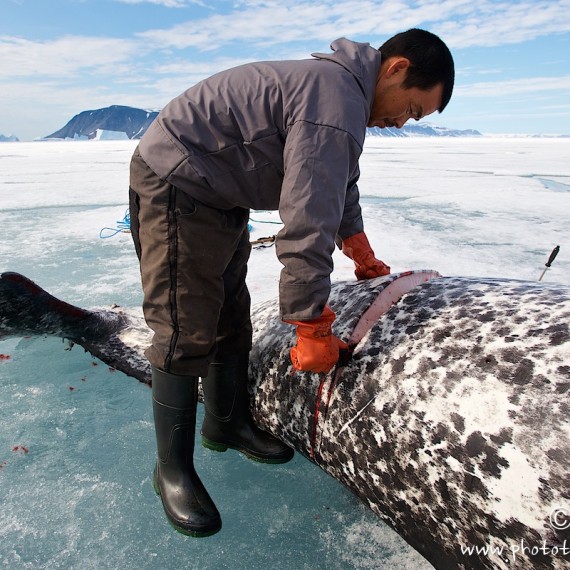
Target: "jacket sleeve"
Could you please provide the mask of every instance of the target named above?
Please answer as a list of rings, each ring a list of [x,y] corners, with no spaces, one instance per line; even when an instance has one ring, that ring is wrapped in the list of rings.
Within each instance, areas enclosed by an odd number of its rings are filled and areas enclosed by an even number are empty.
[[[330,293],[330,277],[333,267],[332,256],[335,246],[335,238],[341,226],[347,202],[347,189],[357,170],[361,147],[351,135],[340,129],[298,120],[291,128],[286,139],[284,154],[284,177],[279,206],[280,215],[284,225],[276,240],[277,255],[283,266],[279,285],[281,317],[285,320],[307,320],[321,315]],[[354,200],[359,201],[353,184],[349,191],[349,211],[355,213]]]
[[[360,175],[358,164],[357,164],[355,173],[349,181],[342,220],[338,232],[338,238],[342,240],[364,231],[362,213],[359,201],[359,191],[357,183]]]

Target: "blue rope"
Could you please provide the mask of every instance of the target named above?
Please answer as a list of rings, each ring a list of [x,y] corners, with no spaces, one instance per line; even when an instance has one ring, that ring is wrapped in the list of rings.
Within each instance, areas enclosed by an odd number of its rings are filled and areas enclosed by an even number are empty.
[[[116,228],[105,227],[100,230],[99,238],[103,239],[109,238],[121,233],[126,233],[130,231],[130,212],[128,208],[123,219],[116,222]],[[283,224],[279,221],[256,220],[250,217],[249,221],[257,223],[272,224]],[[250,224],[248,224],[248,229],[250,232],[254,230],[254,227]]]
[[[130,230],[130,212],[128,208],[123,219],[116,222],[117,226],[114,228],[105,227],[100,230],[99,238],[103,239],[110,238],[122,232],[127,234]]]

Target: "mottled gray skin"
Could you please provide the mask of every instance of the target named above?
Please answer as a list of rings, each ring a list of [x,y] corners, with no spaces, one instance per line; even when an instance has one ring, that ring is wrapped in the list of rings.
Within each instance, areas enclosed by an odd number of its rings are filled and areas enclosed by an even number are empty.
[[[294,328],[279,321],[277,302],[268,302],[253,309],[254,341],[250,367],[253,412],[257,423],[298,450],[354,492],[363,501],[438,569],[570,569],[570,531],[553,528],[549,518],[555,507],[570,510],[570,288],[508,280],[465,278],[438,278],[412,289],[378,319],[355,349],[351,362],[328,375],[294,372],[288,357],[294,341]],[[77,309],[53,298],[24,277],[4,274],[0,280],[0,335],[29,334],[54,334],[73,339],[104,361],[148,384],[148,367],[141,352],[151,337],[141,317],[117,308],[105,312]],[[394,275],[371,281],[334,284],[330,304],[337,315],[333,332],[347,341],[363,313],[400,276]],[[461,548],[493,546],[495,552],[467,552]],[[24,288],[27,299],[14,314],[11,303],[17,303]],[[34,318],[26,318],[25,312],[36,303]]]
[[[570,510],[570,288],[496,279],[441,278],[430,281],[409,292],[379,320],[355,351],[351,362],[335,376],[294,372],[286,356],[294,340],[293,331],[279,321],[274,304],[268,302],[254,313],[254,347],[251,359],[256,421],[262,426],[296,448],[356,494],[437,568],[570,568],[570,532],[557,532],[549,523],[550,514],[556,506]],[[337,314],[336,334],[347,341],[356,315],[361,314],[389,279],[336,285],[329,303]],[[490,546],[503,549],[503,554],[462,554],[461,547]],[[566,541],[566,556],[549,547]],[[543,547],[536,555],[522,548]]]

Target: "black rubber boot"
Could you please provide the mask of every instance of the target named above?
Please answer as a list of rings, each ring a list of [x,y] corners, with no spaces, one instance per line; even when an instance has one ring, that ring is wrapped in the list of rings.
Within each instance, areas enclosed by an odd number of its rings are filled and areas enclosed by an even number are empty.
[[[263,463],[284,463],[293,458],[294,451],[271,435],[256,426],[249,407],[248,380],[248,354],[225,357],[223,362],[216,362],[209,365],[208,376],[202,379],[205,409],[205,416],[201,432],[203,445],[210,449],[222,452],[231,448],[243,453],[249,458]]]
[[[212,535],[221,529],[221,519],[217,509],[194,469],[193,458],[197,401],[198,403],[198,377],[169,374],[157,369],[152,368],[152,387],[154,419],[158,452],[158,458],[153,476],[153,485],[156,492],[160,497],[167,517],[175,529],[190,536],[201,537]]]

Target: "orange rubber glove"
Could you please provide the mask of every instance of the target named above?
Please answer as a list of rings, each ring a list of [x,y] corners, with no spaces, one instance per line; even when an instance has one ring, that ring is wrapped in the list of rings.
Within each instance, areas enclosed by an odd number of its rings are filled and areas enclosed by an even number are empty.
[[[350,237],[342,241],[342,250],[345,255],[353,260],[355,264],[355,274],[358,280],[369,279],[390,274],[390,267],[385,264],[376,258],[365,233],[361,232]]]
[[[329,372],[335,365],[339,359],[339,349],[348,349],[348,345],[333,335],[331,326],[335,319],[335,314],[327,304],[321,316],[311,320],[303,321],[284,321],[297,327],[297,343],[290,351],[291,360],[295,369],[304,371],[319,372]]]

